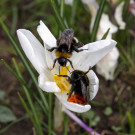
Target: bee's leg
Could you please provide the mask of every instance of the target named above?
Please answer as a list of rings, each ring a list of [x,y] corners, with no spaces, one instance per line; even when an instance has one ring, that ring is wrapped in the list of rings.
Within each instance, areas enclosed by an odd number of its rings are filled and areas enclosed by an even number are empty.
[[[89,69],[84,73],[86,74],[92,69],[90,65]]]
[[[75,86],[73,84],[70,90],[70,92],[68,98],[69,99],[70,98],[75,88]]]
[[[58,47],[54,47],[50,49],[46,49],[51,52],[55,49],[58,49]]]
[[[74,49],[76,52],[80,52],[85,50],[89,50],[87,49],[82,49],[78,50],[75,46]]]
[[[63,77],[67,77],[70,82],[70,77],[67,75],[59,75],[57,76]]]
[[[72,60],[71,62],[68,58],[67,61],[69,61],[71,66],[73,69],[74,71],[74,68],[72,62]]]
[[[54,61],[54,62],[53,66],[51,70],[55,67],[56,62],[58,59],[57,57]]]

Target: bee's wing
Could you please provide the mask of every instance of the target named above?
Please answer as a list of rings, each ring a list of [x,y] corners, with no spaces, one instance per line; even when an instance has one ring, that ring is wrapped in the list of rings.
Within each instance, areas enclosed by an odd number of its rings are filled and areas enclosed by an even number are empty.
[[[83,82],[84,81],[80,80],[81,84],[81,88],[82,92],[85,102],[88,102],[90,100],[89,89]]]

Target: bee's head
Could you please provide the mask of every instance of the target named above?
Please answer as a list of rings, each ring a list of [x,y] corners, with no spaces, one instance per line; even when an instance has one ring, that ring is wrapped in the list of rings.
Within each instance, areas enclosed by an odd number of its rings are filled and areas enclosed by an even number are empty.
[[[62,37],[67,37],[68,38],[72,37],[73,39],[74,31],[71,29],[65,29],[62,33]]]
[[[74,70],[71,75],[72,80],[74,81],[78,81],[81,77],[77,70]]]
[[[61,64],[59,65],[65,67],[67,63],[67,59],[63,57],[61,57],[58,59],[58,63]]]

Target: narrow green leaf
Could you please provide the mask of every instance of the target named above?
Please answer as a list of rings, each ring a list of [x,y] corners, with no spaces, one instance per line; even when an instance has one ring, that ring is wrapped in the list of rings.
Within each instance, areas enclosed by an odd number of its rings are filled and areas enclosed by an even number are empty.
[[[59,14],[58,8],[57,8],[55,3],[54,0],[50,0],[51,5],[53,10],[55,14],[56,20],[57,18],[58,25],[61,29],[62,31],[66,29],[66,25],[65,25],[64,21]]]
[[[76,11],[78,4],[78,0],[74,0],[73,3],[71,12],[70,25],[71,23],[71,27],[74,23],[76,12]]]
[[[18,18],[18,9],[16,5],[14,7],[13,5],[12,12],[12,29],[11,30],[12,34],[15,34],[17,24]]]
[[[44,134],[42,132],[40,120],[35,109],[35,107],[31,97],[29,93],[29,91],[25,85],[22,85],[22,87],[27,98],[29,104],[34,117],[36,124],[37,122],[37,126],[38,130],[37,128],[38,131],[36,131],[40,133],[40,135]],[[14,58],[12,60],[15,68],[18,76],[24,81],[24,80],[23,76],[22,76],[18,66]]]
[[[34,119],[33,120],[33,116],[32,113],[27,105],[22,97],[18,91],[17,95],[18,93],[19,98],[23,105],[29,116],[29,117],[31,120],[34,126],[35,127],[36,127],[36,123]]]
[[[17,119],[9,124],[4,128],[0,130],[0,134],[1,134],[7,131],[10,127],[19,122],[27,118],[28,117],[27,114],[25,115],[24,116]]]
[[[1,123],[5,123],[16,120],[16,118],[12,111],[7,107],[5,106],[0,106],[0,121]]]
[[[108,29],[103,36],[101,40],[107,39],[106,38],[110,30],[110,28],[108,28]]]
[[[2,62],[9,71],[19,80],[21,84],[25,84],[25,83],[17,74],[3,59],[1,59]]]
[[[92,31],[91,42],[94,42],[96,39],[97,32],[98,30],[99,24],[101,17],[101,16],[103,12],[104,7],[106,3],[106,0],[102,0],[99,8],[97,12],[96,18],[94,24]]]
[[[135,122],[133,116],[132,117],[131,113],[127,112],[127,114],[126,114],[129,122],[130,128],[130,133],[134,134],[135,132]]]

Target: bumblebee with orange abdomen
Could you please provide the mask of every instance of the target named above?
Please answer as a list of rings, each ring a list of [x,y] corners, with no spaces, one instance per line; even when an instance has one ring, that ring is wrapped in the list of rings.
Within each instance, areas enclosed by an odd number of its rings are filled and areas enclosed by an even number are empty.
[[[78,103],[79,104],[83,104],[83,105],[87,103],[90,99],[89,85],[91,82],[90,83],[87,75],[87,73],[91,70],[91,66],[88,70],[89,71],[84,72],[79,70],[73,70],[75,71],[71,72],[71,76],[70,77],[67,75],[58,75],[61,77],[67,77],[67,79],[71,85],[71,87],[68,98],[68,102]],[[74,91],[74,96],[73,94]]]
[[[57,60],[60,65],[61,66],[65,67],[68,61],[74,70],[72,63],[68,58],[70,58],[72,56],[72,52],[74,51],[79,52],[85,50],[85,49],[78,50],[78,48],[83,46],[84,45],[80,42],[78,42],[78,40],[74,37],[74,33],[72,29],[67,29],[63,31],[61,36],[60,39],[57,40],[57,47],[54,47],[48,50],[49,51],[51,52],[56,49],[56,52],[55,53],[57,58],[54,61],[53,67],[52,69],[54,68],[56,61],[57,63]]]

